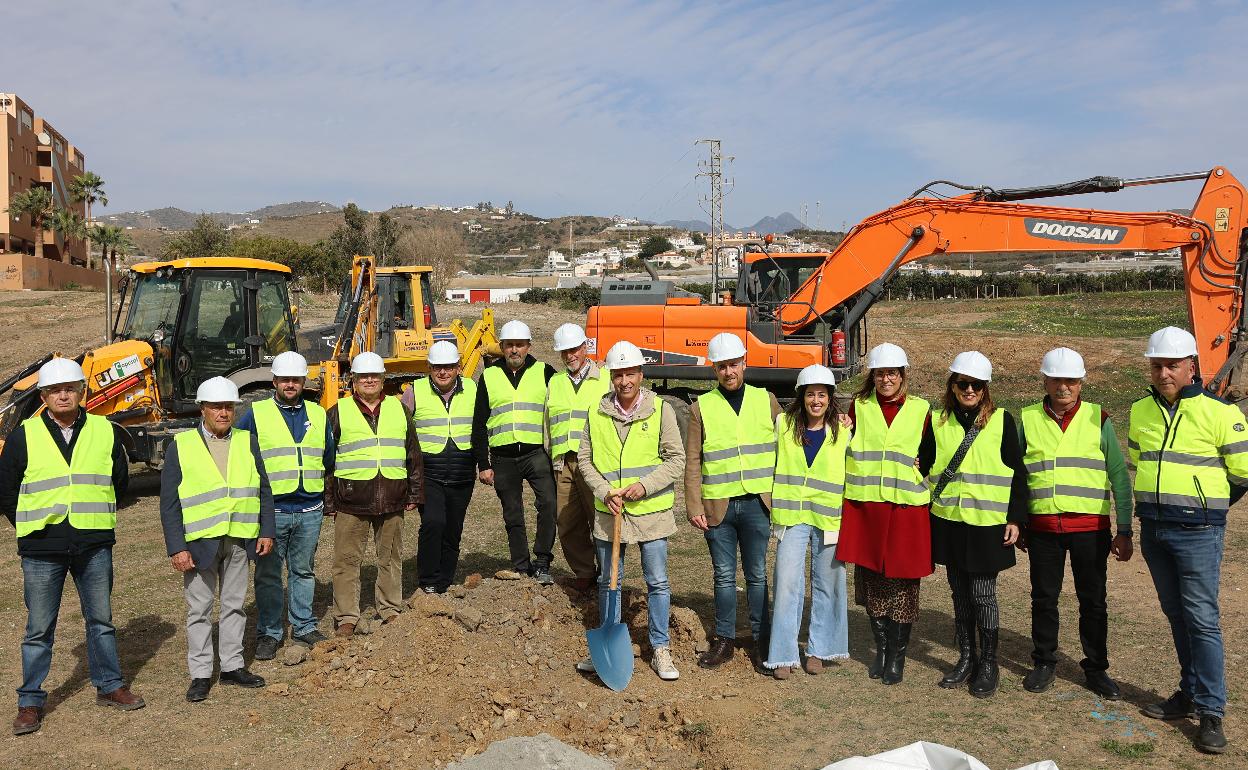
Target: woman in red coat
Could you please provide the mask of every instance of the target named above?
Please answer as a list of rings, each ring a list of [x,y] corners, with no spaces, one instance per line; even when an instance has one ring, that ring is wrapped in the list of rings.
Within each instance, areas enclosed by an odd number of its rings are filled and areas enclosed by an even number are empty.
[[[866,608],[876,647],[876,657],[869,667],[869,676],[890,685],[901,682],[912,623],[917,618],[920,580],[934,571],[931,555],[929,507],[930,494],[924,479],[933,459],[929,403],[907,393],[908,357],[901,347],[886,342],[870,350],[867,361],[868,374],[851,407],[854,431],[847,460],[841,535],[836,555],[839,560],[855,564],[855,600]]]

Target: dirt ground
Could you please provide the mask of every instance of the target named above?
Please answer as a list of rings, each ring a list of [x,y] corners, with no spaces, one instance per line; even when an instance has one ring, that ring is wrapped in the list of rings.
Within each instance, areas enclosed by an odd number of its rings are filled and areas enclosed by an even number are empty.
[[[0,731],[0,766],[33,768],[270,767],[276,762],[299,768],[434,767],[479,752],[499,738],[545,732],[625,768],[817,768],[850,755],[874,753],[918,740],[937,741],[969,751],[996,770],[1050,757],[1063,768],[1129,767],[1190,768],[1248,766],[1248,738],[1240,725],[1246,678],[1238,668],[1247,639],[1242,528],[1232,523],[1227,539],[1222,604],[1228,671],[1230,752],[1215,759],[1199,754],[1189,745],[1195,724],[1147,721],[1137,709],[1175,689],[1178,671],[1168,630],[1141,557],[1109,565],[1111,672],[1123,686],[1125,701],[1104,703],[1082,687],[1073,588],[1067,579],[1057,685],[1044,695],[1027,694],[1020,685],[1030,663],[1027,557],[1001,576],[1003,676],[999,694],[985,702],[934,684],[953,659],[951,607],[943,574],[926,579],[904,683],[888,688],[865,677],[871,639],[862,609],[850,606],[851,659],[817,677],[799,675],[783,683],[754,674],[743,650],[720,672],[701,671],[693,660],[712,618],[709,556],[699,533],[686,527],[670,542],[674,650],[681,680],[661,683],[648,668],[644,650],[628,690],[617,695],[573,669],[586,650],[584,631],[597,625],[594,604],[564,587],[492,579],[508,562],[498,502],[489,488],[478,488],[468,515],[459,580],[469,582],[440,598],[419,597],[396,622],[350,640],[323,644],[302,663],[256,662],[251,667],[270,681],[262,692],[217,686],[207,702],[188,705],[181,579],[171,568],[160,536],[155,475],[139,473],[119,518],[115,563],[114,612],[123,672],[150,705],[126,714],[95,706],[88,674],[81,615],[73,588],[66,589],[48,690],[50,711],[40,732],[19,738]],[[1011,300],[981,303],[890,303],[873,311],[872,342],[895,340],[909,349],[919,392],[934,396],[953,353],[975,346],[995,361],[999,393],[1010,403],[1024,403],[1038,386],[1034,372],[1041,354],[1059,341],[1050,337],[969,329]],[[0,293],[0,325],[11,331],[0,351],[0,374],[6,375],[49,349],[73,354],[102,336],[102,297],[96,293]],[[25,621],[19,560],[11,547],[0,552],[0,683],[10,694],[20,681],[20,645]],[[1139,339],[1078,339],[1092,373],[1088,392],[1143,383]],[[554,362],[546,343],[554,327],[578,314],[551,308],[507,304],[497,308],[500,323],[518,316],[533,326],[541,357]],[[323,618],[329,605],[332,525],[323,529],[314,610]],[[627,563],[629,611],[638,632],[644,625],[644,589],[634,554]],[[414,591],[417,515],[405,528],[405,590]],[[364,568],[366,606],[376,569]],[[740,628],[749,637],[742,592]],[[557,556],[556,575],[567,577]]]

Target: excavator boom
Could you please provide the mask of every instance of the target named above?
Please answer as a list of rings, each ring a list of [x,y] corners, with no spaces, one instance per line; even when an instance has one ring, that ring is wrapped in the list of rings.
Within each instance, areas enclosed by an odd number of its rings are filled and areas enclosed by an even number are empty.
[[[1244,186],[1223,167],[1204,173],[1123,181],[1101,176],[1069,185],[1000,191],[983,188],[952,198],[912,197],[859,223],[777,311],[784,335],[798,335],[821,320],[838,319],[837,325],[848,332],[859,322],[901,265],[926,257],[943,254],[1056,251],[1065,252],[1156,251],[1181,250],[1191,326],[1197,339],[1201,374],[1213,390],[1224,391],[1230,373],[1243,356],[1245,273],[1240,244],[1247,227]],[[1127,212],[1060,207],[1023,202],[1026,198],[1118,190],[1130,186],[1202,179],[1206,181],[1190,216],[1167,212]],[[931,185],[916,192],[916,196],[927,192]]]

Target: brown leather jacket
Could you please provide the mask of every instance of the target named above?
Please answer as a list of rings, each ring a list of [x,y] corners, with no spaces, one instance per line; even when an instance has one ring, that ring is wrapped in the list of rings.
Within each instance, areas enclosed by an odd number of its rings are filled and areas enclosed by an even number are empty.
[[[408,475],[406,479],[390,479],[381,475],[367,480],[344,479],[334,476],[332,467],[326,467],[325,514],[345,513],[357,516],[376,516],[402,511],[408,506],[424,503],[423,460],[416,433],[411,427],[411,410],[403,406],[407,420],[406,459]],[[327,419],[332,428],[335,442],[341,439],[338,405],[327,410]],[[380,410],[372,414],[357,398],[356,403],[371,428],[375,431]]]

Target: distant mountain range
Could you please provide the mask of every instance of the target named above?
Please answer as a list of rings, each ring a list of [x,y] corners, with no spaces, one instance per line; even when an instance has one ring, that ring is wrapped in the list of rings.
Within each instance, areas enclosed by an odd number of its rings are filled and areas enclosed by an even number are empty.
[[[190,230],[200,214],[172,207],[153,210],[104,215],[99,220],[117,226],[147,229]],[[267,206],[248,212],[206,212],[215,220],[225,225],[242,224],[254,219],[259,220],[304,216],[313,214],[338,212],[339,208],[329,203],[300,201]]]
[[[732,231],[753,231],[761,234],[772,233],[786,233],[799,229],[804,229],[802,222],[789,212],[784,212],[774,217],[768,216],[761,219],[750,227],[738,227],[725,223],[725,229]],[[712,230],[709,223],[699,220],[668,220],[660,224],[664,226],[693,231],[708,233]]]

